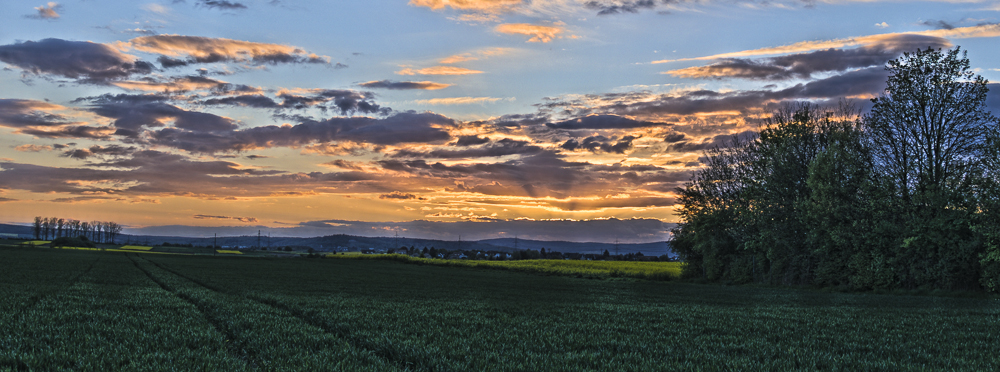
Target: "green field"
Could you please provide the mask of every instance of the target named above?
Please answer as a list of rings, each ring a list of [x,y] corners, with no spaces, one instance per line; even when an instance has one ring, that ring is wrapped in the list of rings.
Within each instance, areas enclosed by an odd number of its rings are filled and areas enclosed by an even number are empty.
[[[0,249],[0,370],[360,370],[383,371],[428,370],[580,371],[747,370],[995,370],[1000,363],[1000,303],[999,299],[832,293],[806,290],[721,286],[618,278],[593,279],[478,268],[406,264],[392,260],[214,257],[10,247]]]

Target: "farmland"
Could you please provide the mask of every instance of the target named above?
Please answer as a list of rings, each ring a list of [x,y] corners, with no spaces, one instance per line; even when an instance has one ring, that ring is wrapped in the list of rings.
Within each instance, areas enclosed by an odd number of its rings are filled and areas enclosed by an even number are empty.
[[[39,369],[106,370],[206,369],[245,370],[299,369],[304,370],[614,370],[631,371],[692,369],[714,370],[731,369],[751,370],[822,369],[992,370],[1000,361],[996,350],[1000,344],[1000,300],[987,297],[970,298],[839,293],[784,288],[732,287],[614,277],[603,279],[454,266],[416,265],[390,260],[352,259],[293,259],[164,255],[122,252],[10,247],[0,249],[0,363],[0,370]]]

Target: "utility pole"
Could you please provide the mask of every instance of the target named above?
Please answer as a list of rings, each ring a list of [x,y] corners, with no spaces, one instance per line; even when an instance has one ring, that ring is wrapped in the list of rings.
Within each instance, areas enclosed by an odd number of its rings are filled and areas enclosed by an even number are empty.
[[[514,245],[515,251],[519,250],[518,240],[518,236],[516,235],[515,234]]]
[[[270,231],[267,237],[268,247],[267,245],[268,250],[271,250],[271,234]]]
[[[398,241],[398,231],[399,230],[395,231],[395,235],[392,249],[397,249],[399,248]]]
[[[257,249],[258,250],[260,250],[261,246],[261,230],[258,230]]]
[[[213,248],[212,246],[213,251],[213,255],[217,255],[218,254],[217,249],[218,245],[217,244],[217,233],[214,233],[213,244]]]
[[[618,256],[619,254],[619,242],[617,238],[616,237],[615,246],[615,255]]]

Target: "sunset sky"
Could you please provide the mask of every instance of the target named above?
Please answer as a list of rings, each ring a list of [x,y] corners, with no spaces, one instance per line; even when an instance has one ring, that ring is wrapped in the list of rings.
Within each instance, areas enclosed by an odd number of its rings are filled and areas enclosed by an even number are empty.
[[[0,222],[26,224],[35,216],[114,221],[129,226],[126,232],[209,236],[214,232],[308,236],[340,233],[470,240],[513,236],[549,240],[645,242],[667,240],[676,202],[674,189],[689,179],[703,152],[733,134],[754,130],[763,114],[789,103],[808,102],[831,107],[846,98],[863,107],[885,87],[884,62],[919,48],[963,47],[977,72],[992,82],[1000,81],[1000,1],[913,1],[515,0],[226,1],[182,0],[152,2],[85,0],[50,2],[11,0],[0,5]],[[1000,86],[991,83],[990,107],[1000,114]]]

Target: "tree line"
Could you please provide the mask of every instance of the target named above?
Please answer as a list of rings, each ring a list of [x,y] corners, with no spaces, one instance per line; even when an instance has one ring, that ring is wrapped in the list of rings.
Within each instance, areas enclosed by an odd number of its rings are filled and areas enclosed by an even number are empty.
[[[730,139],[726,145],[705,152],[705,167],[678,191],[680,195],[679,224],[673,231],[673,248],[687,263],[683,276],[720,282],[833,287],[855,290],[892,289],[1000,290],[1000,130],[1000,121],[986,109],[987,81],[972,71],[968,58],[957,49],[943,51],[930,49],[905,54],[886,65],[890,74],[884,92],[874,99],[871,110],[864,114],[844,103],[837,109],[824,109],[808,104],[783,108],[764,121],[758,133]]]
[[[98,243],[109,243],[114,244],[115,240],[120,234],[123,229],[123,226],[114,222],[106,221],[81,221],[73,219],[68,219],[52,217],[47,218],[45,217],[35,216],[33,226],[33,232],[36,239],[50,240],[63,237],[76,238],[83,238]]]

